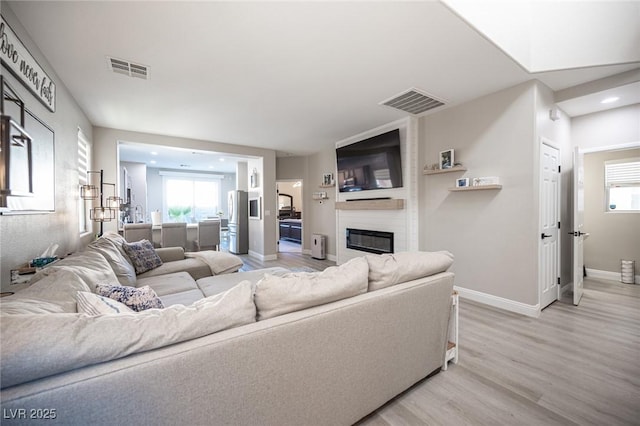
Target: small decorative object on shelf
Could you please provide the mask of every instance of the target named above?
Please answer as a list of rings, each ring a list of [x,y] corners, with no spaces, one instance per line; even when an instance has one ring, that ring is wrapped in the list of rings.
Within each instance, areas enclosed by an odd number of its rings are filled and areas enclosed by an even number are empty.
[[[473,178],[472,183],[473,181],[473,186],[497,185],[501,184],[499,183],[499,177],[493,176],[491,177],[481,177]]]
[[[456,179],[456,187],[460,188],[461,187],[468,187],[469,185],[469,178],[458,178],[460,179]]]
[[[323,191],[319,192],[315,192],[312,194],[312,198],[315,200],[324,200],[329,198],[326,191]]]
[[[453,167],[454,165],[454,149],[449,149],[444,151],[440,152],[440,158],[439,163],[440,169],[449,169]]]
[[[335,186],[335,182],[332,173],[324,173],[323,176],[322,182],[320,186],[321,187],[330,187]]]

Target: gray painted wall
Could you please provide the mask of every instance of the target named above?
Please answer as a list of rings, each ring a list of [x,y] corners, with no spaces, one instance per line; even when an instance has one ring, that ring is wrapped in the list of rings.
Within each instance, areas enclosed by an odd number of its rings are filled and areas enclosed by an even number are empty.
[[[50,65],[15,17],[9,6],[3,2],[2,7],[2,14],[25,46],[56,84],[56,112],[52,113],[41,104],[24,86],[2,67],[2,75],[25,103],[27,108],[55,131],[55,212],[42,214],[0,215],[0,277],[2,291],[15,291],[22,286],[10,286],[10,270],[22,265],[43,252],[50,244],[55,243],[61,245],[56,254],[61,255],[76,250],[79,241],[78,208],[78,175],[77,136],[79,126],[88,138],[92,140],[92,129],[91,124]]]
[[[640,149],[608,151],[585,154],[584,160],[585,180],[585,204],[584,229],[591,235],[584,241],[584,263],[587,268],[604,271],[620,273],[620,260],[636,260],[636,268],[640,268],[640,213],[606,212],[606,200],[604,182],[604,161],[640,157]]]
[[[568,145],[568,121],[565,116],[564,123],[548,123],[548,109],[553,105],[552,91],[539,83],[532,81],[484,97],[422,118],[420,122],[419,151],[422,164],[437,163],[440,150],[455,149],[455,160],[469,169],[465,172],[425,176],[420,181],[420,250],[448,250],[455,254],[454,270],[456,274],[456,285],[470,290],[532,306],[538,305],[539,175],[538,171],[540,138],[545,136],[563,147]],[[503,189],[496,191],[450,192],[446,189],[453,186],[458,177],[499,176]]]
[[[630,106],[618,108],[573,118],[571,122],[571,133],[573,145],[579,147],[583,150],[595,148],[601,148],[612,147],[616,145],[631,143],[640,143],[640,104],[635,104]]]

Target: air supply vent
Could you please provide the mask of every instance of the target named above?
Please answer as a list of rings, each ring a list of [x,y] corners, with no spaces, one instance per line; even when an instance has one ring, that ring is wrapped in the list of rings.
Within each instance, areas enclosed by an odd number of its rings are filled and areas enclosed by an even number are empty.
[[[443,106],[445,103],[415,88],[412,88],[379,103],[383,105],[394,108],[413,115],[418,115],[430,110]]]
[[[107,61],[109,69],[116,73],[122,74],[137,78],[144,79],[148,79],[149,73],[149,67],[144,65],[138,64],[133,63],[129,61],[110,57],[107,57]]]

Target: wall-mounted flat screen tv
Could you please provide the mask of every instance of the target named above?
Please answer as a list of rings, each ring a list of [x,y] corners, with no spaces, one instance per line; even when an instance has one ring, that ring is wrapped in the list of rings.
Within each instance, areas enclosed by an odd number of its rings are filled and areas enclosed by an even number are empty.
[[[349,192],[403,187],[402,177],[401,146],[399,128],[346,146],[336,148],[337,168],[337,182],[340,192]]]

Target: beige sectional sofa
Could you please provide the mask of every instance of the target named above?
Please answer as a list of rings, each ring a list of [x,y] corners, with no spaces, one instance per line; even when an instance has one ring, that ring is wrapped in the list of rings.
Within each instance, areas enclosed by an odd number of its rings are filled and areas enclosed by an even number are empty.
[[[453,259],[448,252],[364,256],[318,273],[294,273],[280,268],[203,277],[196,280],[181,273],[138,279],[135,285],[149,284],[164,302],[165,308],[125,314],[88,315],[76,312],[77,291],[91,291],[97,280],[118,280],[106,259],[89,250],[79,266],[59,265],[28,288],[0,302],[1,408],[7,414],[2,424],[32,423],[47,415],[54,424],[218,424],[265,425],[352,424],[443,365],[454,275],[447,271]]]

